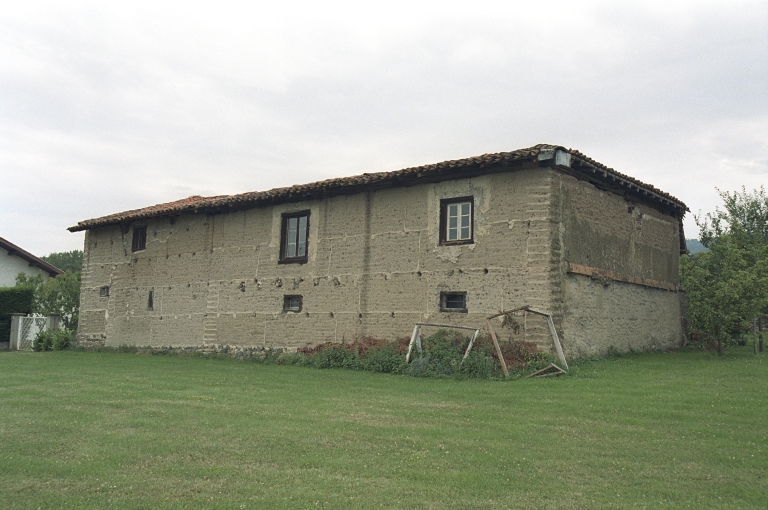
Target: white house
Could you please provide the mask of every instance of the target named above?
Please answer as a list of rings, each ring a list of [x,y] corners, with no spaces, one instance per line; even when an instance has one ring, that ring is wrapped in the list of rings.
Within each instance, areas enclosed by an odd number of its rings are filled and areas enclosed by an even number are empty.
[[[30,276],[34,276],[42,273],[46,278],[49,276],[54,277],[64,272],[63,271],[1,237],[0,238],[0,287],[6,287],[15,286],[16,277],[21,271]]]

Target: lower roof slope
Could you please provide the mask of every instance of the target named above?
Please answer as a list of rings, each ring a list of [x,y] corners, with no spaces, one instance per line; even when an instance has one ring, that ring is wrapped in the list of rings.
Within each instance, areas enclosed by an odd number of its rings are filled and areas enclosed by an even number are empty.
[[[588,157],[576,150],[548,144],[538,144],[533,147],[420,166],[389,172],[365,173],[357,176],[337,178],[305,184],[239,194],[207,197],[193,196],[176,201],[118,213],[79,222],[67,230],[74,232],[137,220],[203,212],[215,213],[290,202],[309,200],[338,195],[474,176],[497,171],[526,162],[540,162],[544,166],[553,166],[570,172],[580,177],[605,183],[606,188],[647,201],[680,217],[689,209],[682,201],[650,185],[618,172]],[[567,156],[562,162],[554,157],[559,150]]]
[[[64,271],[43,260],[1,237],[0,238],[0,248],[5,249],[8,253],[9,256],[17,256],[28,262],[30,267],[37,267],[46,272],[52,277],[62,274]]]

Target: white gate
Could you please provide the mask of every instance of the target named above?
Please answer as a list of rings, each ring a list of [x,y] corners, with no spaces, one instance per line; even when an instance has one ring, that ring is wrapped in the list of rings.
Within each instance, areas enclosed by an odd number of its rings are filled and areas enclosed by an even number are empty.
[[[33,346],[34,340],[38,332],[49,329],[49,317],[38,315],[21,316],[15,315],[12,319],[10,349],[14,350],[31,350]]]

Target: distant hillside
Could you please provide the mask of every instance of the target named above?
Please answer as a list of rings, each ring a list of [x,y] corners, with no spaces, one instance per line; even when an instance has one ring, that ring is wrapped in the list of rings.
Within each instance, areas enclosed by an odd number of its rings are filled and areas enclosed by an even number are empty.
[[[707,248],[702,245],[701,242],[695,239],[686,239],[686,244],[690,254],[699,253],[697,252],[707,251]]]

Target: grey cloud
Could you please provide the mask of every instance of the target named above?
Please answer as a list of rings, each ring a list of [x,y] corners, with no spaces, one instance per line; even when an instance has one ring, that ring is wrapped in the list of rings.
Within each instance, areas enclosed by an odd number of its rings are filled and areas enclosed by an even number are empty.
[[[304,17],[293,27],[282,19],[270,29],[270,19],[255,21],[252,35],[240,23],[228,30],[225,21],[210,24],[159,17],[147,21],[86,10],[43,23],[0,20],[0,58],[14,64],[0,71],[0,169],[4,182],[22,182],[22,177],[44,184],[37,206],[24,199],[24,184],[12,184],[0,191],[0,234],[39,254],[76,248],[81,241],[62,230],[80,220],[195,194],[235,193],[370,171],[386,170],[549,142],[572,146],[607,164],[676,195],[696,210],[710,210],[719,202],[713,188],[753,187],[766,180],[768,52],[766,15],[758,4],[680,8],[677,18],[641,6],[615,7],[608,4],[569,16],[442,16],[415,18],[397,28],[367,20],[363,29],[344,19],[325,26]]]

